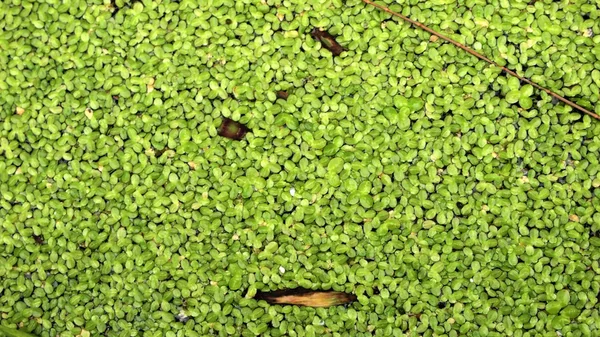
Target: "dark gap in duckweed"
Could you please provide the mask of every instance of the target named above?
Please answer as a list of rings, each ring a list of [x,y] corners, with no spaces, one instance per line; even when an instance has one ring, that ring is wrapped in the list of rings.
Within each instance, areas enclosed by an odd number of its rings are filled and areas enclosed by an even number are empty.
[[[142,1],[140,0],[134,0],[129,3],[124,4],[124,6],[122,7],[118,7],[115,0],[111,0],[110,3],[110,8],[114,9],[113,10],[111,14],[111,18],[115,18],[117,14],[121,9],[133,6],[135,3],[140,2]]]
[[[116,18],[116,16],[119,10],[116,6],[115,2],[113,0],[111,3],[112,9],[113,7],[111,14],[111,18]]]
[[[358,298],[354,294],[336,291],[314,290],[298,287],[299,288],[277,290],[266,292],[258,291],[254,297],[255,300],[263,300],[272,305],[292,305],[320,308],[342,305],[347,305],[355,301]]]
[[[273,324],[273,320],[268,320],[266,323],[269,329],[273,329],[276,327]]]
[[[44,237],[41,235],[35,235],[34,233],[33,238],[34,240],[37,245],[43,245],[44,243]]]
[[[155,152],[154,153],[156,158],[158,158],[162,156],[166,151],[171,150],[167,147],[165,147],[159,150],[155,150]]]
[[[234,93],[227,93],[228,97],[234,100],[239,102],[241,101],[240,98],[236,97]],[[256,102],[256,98],[246,98],[244,97],[243,101],[246,102]]]
[[[567,152],[567,157],[565,161],[567,163],[568,163],[573,160],[572,154],[571,152]]]
[[[438,302],[437,306],[439,309],[443,309],[446,308],[447,304],[446,302],[441,301],[439,302]]]
[[[522,166],[523,164],[523,159],[524,158],[520,157],[515,158],[517,159],[517,166]]]
[[[296,205],[293,205],[292,209],[288,211],[285,211],[285,208],[282,208],[284,211],[279,215],[283,218],[284,215],[289,215],[293,214],[293,213],[296,209]]]
[[[333,56],[339,56],[345,49],[336,41],[334,36],[327,32],[318,28],[314,28],[311,32],[311,36],[320,42],[322,46],[331,52]]]
[[[176,321],[183,323],[185,323],[189,321],[190,319],[190,317],[182,313],[180,313],[176,315],[175,316]]]
[[[242,140],[249,131],[250,131],[248,127],[241,123],[232,120],[228,118],[223,118],[222,124],[219,128],[218,133],[221,136],[234,140]]]
[[[313,77],[311,76],[306,76],[308,77],[304,77],[302,80],[303,84],[306,84],[312,81],[313,79]]]

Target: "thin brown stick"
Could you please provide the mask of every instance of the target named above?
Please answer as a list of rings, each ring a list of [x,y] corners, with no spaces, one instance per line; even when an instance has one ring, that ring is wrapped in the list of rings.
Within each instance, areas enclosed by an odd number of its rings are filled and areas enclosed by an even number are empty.
[[[505,67],[500,65],[481,54],[463,45],[458,42],[439,33],[421,23],[411,19],[403,15],[393,11],[387,7],[377,4],[370,0],[361,0],[365,3],[384,11],[426,31],[456,46],[470,54],[491,64],[500,68],[505,72],[529,84],[538,89],[543,91],[573,108],[585,113],[594,118],[600,120],[600,116],[573,102],[555,93],[554,92],[535,83],[530,80],[519,75],[515,72]]]

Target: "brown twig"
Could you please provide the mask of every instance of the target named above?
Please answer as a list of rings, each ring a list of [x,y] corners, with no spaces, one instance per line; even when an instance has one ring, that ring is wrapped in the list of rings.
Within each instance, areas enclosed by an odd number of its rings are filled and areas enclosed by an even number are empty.
[[[361,0],[365,3],[375,7],[401,19],[430,33],[456,46],[470,54],[492,65],[499,67],[505,72],[529,84],[538,89],[543,91],[573,108],[585,113],[594,118],[600,120],[600,116],[573,102],[535,83],[530,80],[519,75],[515,72],[505,67],[500,65],[481,54],[463,45],[458,42],[439,33],[421,23],[411,19],[403,15],[393,11],[387,7],[377,4],[370,0]]]

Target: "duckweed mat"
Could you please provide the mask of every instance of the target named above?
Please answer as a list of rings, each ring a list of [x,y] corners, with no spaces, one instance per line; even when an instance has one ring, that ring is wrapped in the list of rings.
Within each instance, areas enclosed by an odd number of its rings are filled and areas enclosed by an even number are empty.
[[[145,0],[141,1],[4,0],[0,4],[0,325],[39,336],[340,336],[515,337],[597,336],[600,329],[600,123],[434,36],[358,0]],[[377,2],[422,23],[595,113],[600,111],[600,1],[445,0],[385,1]],[[321,308],[268,304],[259,294],[299,288],[352,294],[357,300],[349,304]]]

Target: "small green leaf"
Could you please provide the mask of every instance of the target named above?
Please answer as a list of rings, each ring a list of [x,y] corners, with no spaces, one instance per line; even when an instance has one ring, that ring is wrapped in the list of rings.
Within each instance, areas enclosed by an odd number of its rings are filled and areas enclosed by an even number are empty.
[[[563,307],[562,303],[558,301],[550,301],[546,306],[546,310],[548,313],[553,315],[558,314],[558,313]]]
[[[531,109],[533,105],[533,101],[528,97],[523,97],[523,96],[519,98],[519,105],[524,109]]]
[[[574,305],[568,305],[568,306],[564,308],[561,312],[561,316],[563,316],[567,317],[571,319],[575,319],[576,318],[580,315],[581,311],[582,310],[577,309]]]
[[[529,85],[531,84],[527,84],[523,86],[522,86],[520,90],[520,93],[521,97],[528,97],[532,95],[534,90],[533,86]]]
[[[241,275],[236,274],[231,277],[229,281],[229,289],[232,290],[239,290],[241,287],[242,283],[242,279]]]
[[[269,254],[272,254],[277,251],[278,247],[278,243],[276,242],[269,242],[265,247],[265,252]]]
[[[519,89],[520,85],[520,82],[518,78],[512,76],[508,78],[507,84],[510,91],[514,91]]]
[[[328,164],[328,172],[336,174],[342,171],[344,163],[344,160],[341,158],[337,157],[332,159],[331,159]]]
[[[511,104],[517,103],[519,100],[519,99],[521,96],[520,92],[517,90],[510,90],[506,95],[506,101]]]

